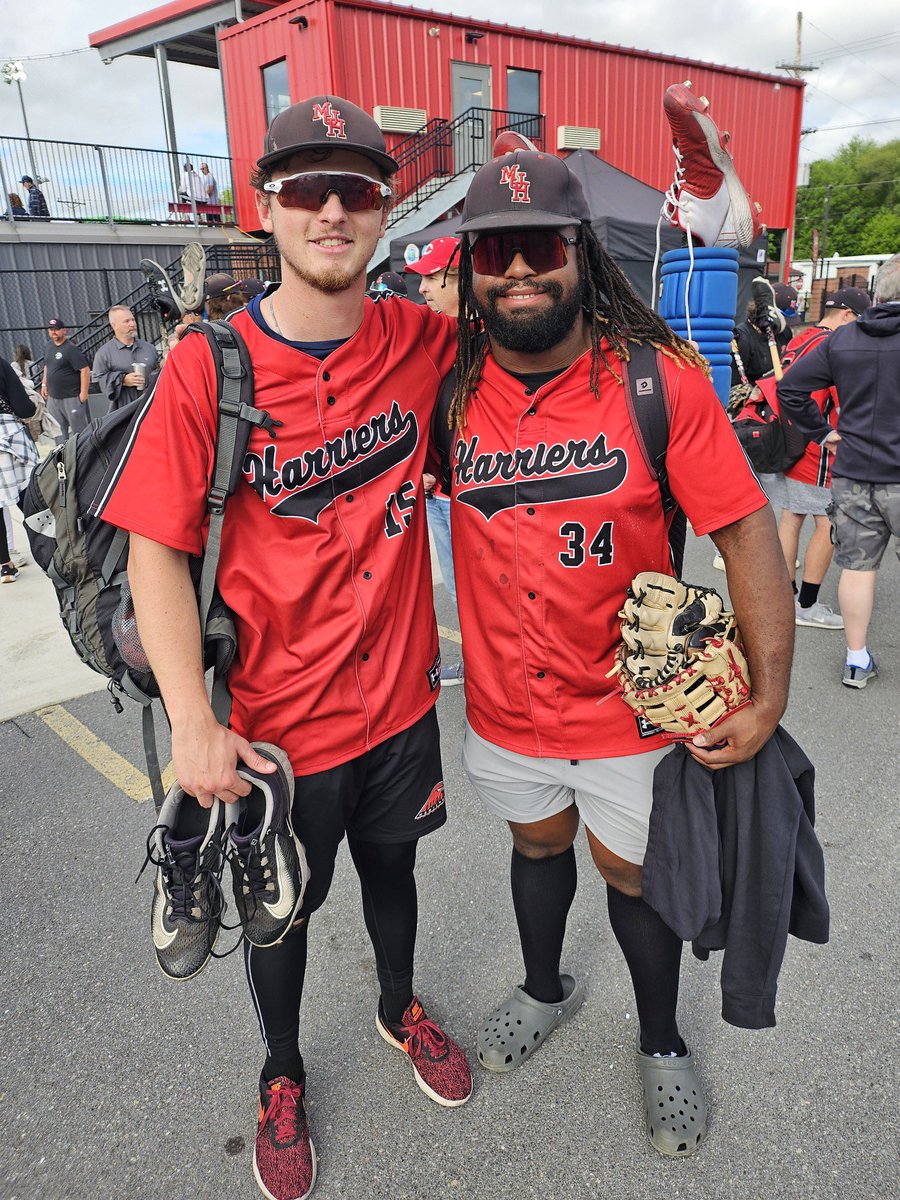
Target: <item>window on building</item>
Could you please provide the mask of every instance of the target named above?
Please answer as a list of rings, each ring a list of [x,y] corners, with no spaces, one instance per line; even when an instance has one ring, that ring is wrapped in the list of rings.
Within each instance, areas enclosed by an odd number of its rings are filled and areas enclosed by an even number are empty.
[[[507,70],[507,108],[510,113],[515,115],[520,119],[510,122],[517,131],[533,139],[540,138],[540,121],[530,121],[526,118],[532,114],[540,114],[540,72],[510,67]]]
[[[287,63],[285,58],[262,68],[262,75],[267,125],[282,111],[290,106],[291,102],[289,92]]]

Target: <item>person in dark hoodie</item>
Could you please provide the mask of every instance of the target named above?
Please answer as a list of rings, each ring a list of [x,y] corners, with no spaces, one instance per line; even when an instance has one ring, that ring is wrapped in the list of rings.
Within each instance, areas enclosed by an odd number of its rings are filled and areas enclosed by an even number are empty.
[[[874,602],[876,573],[891,537],[900,556],[900,253],[881,265],[875,280],[875,304],[850,325],[836,331],[788,371],[776,388],[780,406],[812,442],[835,449],[830,513],[836,549],[835,560],[842,570],[839,586],[839,602],[849,646],[841,683],[861,690],[879,671],[866,643]],[[811,397],[812,391],[834,385],[841,399],[837,430],[832,430]]]

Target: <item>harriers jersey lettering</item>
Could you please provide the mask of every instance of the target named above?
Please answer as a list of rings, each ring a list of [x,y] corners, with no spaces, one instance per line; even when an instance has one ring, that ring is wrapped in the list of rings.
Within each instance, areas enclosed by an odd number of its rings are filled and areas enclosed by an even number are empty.
[[[434,665],[439,660],[421,479],[426,467],[426,438],[439,384],[452,365],[456,340],[455,323],[399,298],[375,304],[366,299],[362,327],[322,361],[266,334],[245,311],[232,319],[246,341],[254,366],[256,404],[279,423],[274,440],[262,429],[251,432],[242,481],[227,505],[217,586],[236,617],[239,654],[228,675],[233,698],[232,725],[242,736],[283,746],[297,775],[310,774],[353,759],[418,720],[436,701]],[[116,524],[191,555],[202,551],[216,426],[214,369],[205,339],[189,336],[173,350],[103,517]]]
[[[419,439],[419,428],[414,411],[402,411],[399,403],[394,402],[389,411],[376,414],[360,427],[345,430],[340,436],[326,441],[324,445],[279,462],[278,443],[270,443],[259,453],[248,453],[244,462],[244,476],[276,516],[303,519],[317,523],[323,510],[337,501],[339,497],[379,478],[410,459],[415,452]]]
[[[542,442],[534,447],[517,448],[513,451],[480,452],[478,436],[467,441],[460,435],[455,445],[454,494],[458,502],[479,511],[488,521],[499,512],[519,504],[545,504],[577,498],[606,495],[619,487],[627,475],[628,459],[622,448],[608,449],[605,435],[601,433],[591,442],[581,439],[547,445]]]
[[[641,570],[670,570],[668,539],[657,485],[648,472],[628,413],[623,385],[602,370],[599,401],[589,390],[590,355],[586,352],[575,364],[534,390],[501,369],[489,353],[477,391],[469,398],[466,426],[454,442],[451,525],[466,673],[467,717],[477,733],[495,744],[526,755],[574,759],[630,755],[655,748],[660,743],[653,726],[638,725],[608,676],[620,635],[618,614],[631,579]],[[711,386],[699,370],[664,361],[672,414],[667,463],[672,490],[699,535],[724,527],[764,506],[766,502]]]

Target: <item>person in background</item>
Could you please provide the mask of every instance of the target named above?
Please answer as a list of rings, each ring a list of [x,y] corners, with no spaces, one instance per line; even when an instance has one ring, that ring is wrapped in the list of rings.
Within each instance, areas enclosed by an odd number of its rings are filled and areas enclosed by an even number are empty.
[[[419,276],[419,290],[430,309],[456,319],[458,312],[458,269],[454,264],[458,256],[459,242],[456,237],[450,236],[436,239],[424,247],[422,254],[417,261],[406,266],[405,271]],[[449,595],[456,607],[456,592],[450,529],[450,499],[443,492],[437,479],[429,473],[424,476],[426,490],[426,510],[442,576]],[[442,666],[441,678],[443,687],[461,683],[464,677],[463,660]]]
[[[28,215],[32,218],[49,218],[50,214],[46,200],[43,194],[37,186],[31,176],[22,175],[20,182],[26,189],[28,196]]]
[[[882,265],[875,278],[875,304],[856,319],[828,336],[788,371],[776,388],[779,404],[809,440],[834,452],[829,512],[835,544],[835,560],[842,570],[837,593],[848,645],[841,684],[859,690],[878,675],[878,666],[866,643],[874,605],[877,571],[891,539],[900,556],[900,253]],[[840,400],[837,429],[833,429],[812,397],[819,389],[835,387]]]
[[[783,473],[759,477],[771,502],[782,510],[779,522],[779,537],[795,593],[796,625],[815,628],[843,629],[843,619],[818,599],[820,588],[832,559],[834,549],[831,539],[831,526],[827,514],[830,502],[833,448],[810,441],[800,460]],[[810,352],[815,345],[835,330],[853,322],[871,306],[871,299],[862,288],[841,289],[827,300],[821,322],[796,334],[785,350],[783,364],[786,372],[799,356]],[[836,429],[840,398],[835,388],[826,388],[814,392],[813,399],[832,429]],[[813,517],[815,528],[804,554],[799,592],[794,580],[801,529],[807,516]]]
[[[36,407],[23,386],[19,377],[10,364],[0,360],[0,511],[0,584],[15,583],[19,572],[7,535],[7,510],[14,505],[21,507],[22,498],[32,471],[39,459],[33,439],[25,429],[24,422],[34,415]]]
[[[195,203],[205,203],[207,199],[205,185],[199,173],[193,167],[191,162],[185,161],[183,168],[181,194],[189,203],[192,199]]]
[[[229,273],[218,272],[207,277],[204,296],[207,320],[221,320],[233,312],[245,306],[247,298],[241,291],[239,283]]]
[[[87,403],[91,376],[90,367],[84,354],[78,346],[68,340],[66,324],[58,317],[50,320],[47,327],[50,340],[44,351],[45,364],[42,381],[41,394],[48,404],[48,410],[60,427],[60,434],[57,439],[58,444],[62,442],[72,433],[77,433],[86,427],[88,420]]]
[[[203,201],[208,205],[216,206],[220,204],[217,180],[212,174],[208,164],[204,162],[200,164],[201,181],[204,191]],[[219,212],[208,212],[206,222],[218,224],[222,220]]]
[[[114,336],[97,351],[94,361],[92,378],[109,398],[111,410],[122,407],[137,397],[144,388],[148,378],[158,365],[159,357],[157,350],[148,342],[137,336],[137,324],[131,309],[122,305],[115,305],[109,309],[108,318]],[[136,365],[144,369],[135,370]]]
[[[8,192],[8,203],[7,216],[14,219],[18,217],[27,217],[28,213],[19,194],[14,192]]]

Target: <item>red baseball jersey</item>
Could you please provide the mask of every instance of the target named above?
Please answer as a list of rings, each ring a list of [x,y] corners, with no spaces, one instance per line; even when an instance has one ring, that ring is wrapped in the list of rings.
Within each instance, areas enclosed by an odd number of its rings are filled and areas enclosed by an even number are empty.
[[[820,445],[809,442],[801,459],[785,472],[786,476],[799,482],[827,488],[831,486],[833,454]],[[785,349],[783,363],[785,370],[789,369],[801,351],[805,353],[829,334],[830,330],[814,326],[797,333]],[[811,392],[811,397],[833,429],[837,429],[838,409],[837,393],[832,387]]]
[[[420,498],[430,419],[440,381],[453,364],[456,324],[399,298],[366,305],[358,333],[322,361],[269,336],[243,311],[233,321],[247,343],[254,366],[256,403],[282,424],[273,441],[264,430],[252,431],[241,483],[227,504],[217,585],[237,619],[238,656],[228,675],[233,698],[232,727],[246,738],[279,744],[300,776],[347,762],[413,723],[435,703],[439,676],[439,650],[434,614],[426,522]],[[206,499],[212,473],[217,415],[215,368],[204,337],[187,336],[171,354],[131,452],[102,515],[114,524],[194,556],[202,551],[207,529]]]
[[[529,756],[577,759],[630,755],[658,747],[660,733],[634,717],[608,676],[621,635],[618,614],[633,576],[643,570],[672,570],[658,486],[645,464],[627,409],[623,387],[603,370],[599,403],[589,389],[590,353],[586,352],[567,371],[533,392],[488,356],[478,390],[469,400],[466,426],[453,443],[452,534],[466,677],[467,716],[474,730],[492,743]],[[671,426],[667,459],[671,488],[698,535],[720,529],[767,504],[710,383],[699,369],[665,360],[665,378],[671,401]]]

